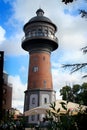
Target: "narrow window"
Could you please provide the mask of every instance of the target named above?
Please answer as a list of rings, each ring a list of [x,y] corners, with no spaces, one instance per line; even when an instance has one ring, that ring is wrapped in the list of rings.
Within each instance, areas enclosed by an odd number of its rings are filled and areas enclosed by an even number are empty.
[[[34,61],[37,61],[38,59],[38,57],[34,57]]]
[[[35,98],[32,98],[32,104],[35,104]]]
[[[47,101],[47,98],[44,98],[44,102],[46,105]]]
[[[32,36],[35,36],[36,32],[34,29],[32,32]]]
[[[44,36],[48,36],[48,30],[46,30],[48,29],[44,30]]]
[[[46,80],[44,80],[44,81],[43,84],[44,82],[44,87],[46,87]]]
[[[34,80],[33,82],[33,87],[37,86],[36,85],[36,82]]]
[[[31,37],[31,32],[29,30],[28,37]]]
[[[4,98],[2,102],[4,106],[6,104],[6,100]]]
[[[6,94],[6,89],[4,87],[3,92],[3,94]]]
[[[42,34],[42,29],[38,29],[38,36],[41,36]]]
[[[35,116],[33,114],[31,117],[32,122],[33,121],[35,120]]]
[[[45,56],[43,56],[43,60],[45,60]]]

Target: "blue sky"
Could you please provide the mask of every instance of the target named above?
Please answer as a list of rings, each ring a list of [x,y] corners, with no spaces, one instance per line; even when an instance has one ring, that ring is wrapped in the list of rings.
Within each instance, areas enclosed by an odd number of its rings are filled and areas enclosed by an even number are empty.
[[[15,76],[15,75],[19,74],[22,80],[21,80],[24,85],[27,81],[27,73],[25,73],[25,69],[23,67],[23,65],[26,69],[27,72],[28,70],[28,55],[25,55],[25,57],[24,55],[22,59],[22,56],[17,56],[19,57],[15,56],[5,56],[5,60],[6,59],[4,63],[4,68],[6,72],[10,72],[7,74],[11,75]],[[24,71],[24,75],[23,72],[23,70]]]
[[[24,92],[27,88],[28,67],[29,61],[29,57],[28,53],[21,48],[21,40],[24,35],[23,28],[24,24],[31,18],[35,16],[36,16],[36,10],[40,7],[44,10],[45,14],[44,15],[49,18],[55,23],[58,28],[56,35],[58,37],[59,41],[59,48],[51,54],[52,75],[53,79],[53,86],[57,93],[56,95],[57,99],[61,98],[59,95],[59,91],[64,85],[68,84],[72,85],[77,83],[80,84],[86,81],[87,80],[80,77],[86,73],[80,71],[70,75],[70,73],[67,69],[66,71],[62,68],[61,67],[62,64],[71,63],[77,63],[86,62],[86,56],[82,54],[83,53],[79,50],[87,44],[87,20],[81,18],[78,11],[79,8],[83,9],[87,9],[87,3],[84,3],[84,0],[78,0],[74,2],[71,4],[66,5],[60,1],[63,1],[61,0],[31,0],[1,0],[0,3],[0,50],[4,50],[4,70],[9,76],[8,81],[13,84],[13,89],[12,106],[23,111],[24,97]]]

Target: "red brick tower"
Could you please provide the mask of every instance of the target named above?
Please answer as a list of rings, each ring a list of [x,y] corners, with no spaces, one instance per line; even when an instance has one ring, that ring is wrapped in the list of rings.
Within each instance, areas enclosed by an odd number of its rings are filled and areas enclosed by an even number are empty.
[[[44,104],[49,103],[56,100],[55,93],[55,92],[53,89],[52,79],[51,70],[50,56],[51,52],[57,49],[58,47],[58,41],[55,35],[57,28],[55,24],[48,18],[44,16],[44,12],[42,9],[38,9],[36,12],[37,16],[34,17],[29,20],[29,22],[25,24],[23,29],[24,29],[25,36],[22,41],[22,48],[25,50],[29,52],[30,56],[29,65],[28,82],[27,89],[25,92],[24,112],[30,109]],[[29,123],[35,123],[42,118],[41,117],[41,116],[35,115],[37,116],[32,116],[28,118]]]

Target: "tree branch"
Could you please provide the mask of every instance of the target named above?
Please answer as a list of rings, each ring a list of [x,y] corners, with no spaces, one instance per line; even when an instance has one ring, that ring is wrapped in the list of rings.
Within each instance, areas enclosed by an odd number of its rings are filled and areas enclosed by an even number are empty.
[[[82,63],[78,64],[68,64],[61,66],[64,68],[71,68],[71,73],[75,73],[74,72],[79,70],[84,67],[87,66],[87,63]]]
[[[85,55],[86,52],[87,54],[87,46],[86,46],[81,49]]]
[[[79,10],[82,18],[84,17],[87,18],[87,11],[83,10]]]
[[[75,0],[62,0],[62,2],[66,3],[64,4],[71,3]]]
[[[79,14],[81,14],[82,19],[83,17],[87,18],[87,11],[83,10],[79,10]],[[71,3],[75,1],[78,1],[76,0],[62,0],[62,2],[64,2],[66,4]],[[86,2],[87,2],[87,0],[83,1]]]

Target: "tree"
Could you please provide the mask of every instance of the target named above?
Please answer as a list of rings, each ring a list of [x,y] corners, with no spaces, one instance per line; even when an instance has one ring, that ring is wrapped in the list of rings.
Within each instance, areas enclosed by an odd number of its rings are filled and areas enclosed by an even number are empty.
[[[71,70],[70,69],[71,73],[72,73],[77,71],[83,68],[85,68],[85,71],[87,71],[87,67],[86,69],[87,65],[87,62],[83,63],[79,63],[73,64],[68,64],[61,66],[64,68],[70,68]],[[85,47],[81,49],[85,55],[86,53],[87,55],[87,46],[85,46]],[[83,78],[87,77],[87,74],[83,76]]]
[[[65,86],[61,89],[60,90],[60,95],[61,95],[63,100],[65,100],[73,102],[82,104],[87,105],[87,83],[83,83],[82,85],[77,84],[73,85],[72,89],[70,86]]]
[[[65,86],[61,89],[60,90],[60,95],[62,95],[62,99],[65,100],[70,100],[71,101],[72,96],[70,96],[71,94],[71,87],[66,85],[67,86]]]
[[[86,17],[87,19],[87,11],[85,10],[81,10],[80,8],[79,13],[80,15],[81,13],[81,17]],[[62,0],[62,2],[64,2],[66,4],[71,3],[75,1],[78,1],[76,0]],[[87,0],[82,1],[85,2],[87,2]]]
[[[45,118],[44,119],[44,123],[48,122],[48,123],[47,127],[44,127],[48,129],[46,130],[74,130],[72,129],[77,130],[84,130],[87,126],[86,119],[87,121],[87,113],[86,108],[84,111],[82,106],[79,106],[77,114],[74,115],[74,110],[72,113],[70,109],[70,108],[67,107],[68,103],[69,102],[60,102],[60,103],[62,107],[65,111],[65,113],[61,113],[61,109],[60,108],[56,109],[56,103],[54,102],[55,103],[51,103],[50,106],[51,110],[47,111],[47,114]]]
[[[62,2],[64,2],[65,4],[75,1],[73,0],[62,0]]]
[[[60,108],[56,109],[55,106],[56,108],[56,103],[54,103],[56,102],[52,103],[51,102],[50,107],[53,111],[50,110],[48,112],[47,110],[47,114],[45,118],[46,119],[44,120],[49,122],[47,129],[48,130],[74,130],[72,129],[77,130],[77,128],[76,128],[74,119],[70,114],[70,112],[68,108],[67,107],[67,103],[69,102],[64,103],[66,102],[60,102],[61,105],[64,110],[66,111],[65,114],[61,113],[60,110],[61,112]]]
[[[85,105],[87,105],[87,83],[83,83],[81,87],[80,97],[84,100],[82,100]]]

